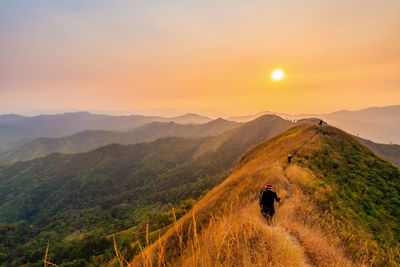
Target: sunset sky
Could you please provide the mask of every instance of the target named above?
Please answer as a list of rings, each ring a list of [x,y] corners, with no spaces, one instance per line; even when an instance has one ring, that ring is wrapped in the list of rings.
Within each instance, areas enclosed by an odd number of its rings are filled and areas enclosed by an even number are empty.
[[[364,0],[360,1],[334,0],[297,1],[293,0],[265,1],[204,0],[200,1],[109,1],[104,0],[60,1],[5,0],[0,2],[0,113],[31,113],[65,109],[99,111],[128,111],[173,109],[179,111],[200,112],[207,115],[251,113],[266,110],[295,113],[326,112],[342,109],[352,110],[372,106],[400,104],[400,0]],[[278,67],[285,72],[285,78],[278,82],[270,80],[271,72]]]

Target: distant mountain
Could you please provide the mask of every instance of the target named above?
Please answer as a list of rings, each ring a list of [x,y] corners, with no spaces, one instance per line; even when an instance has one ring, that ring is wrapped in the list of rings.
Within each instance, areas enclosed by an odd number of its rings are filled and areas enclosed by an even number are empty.
[[[3,114],[5,115],[0,115],[0,124],[6,124],[11,123],[11,124],[16,121],[26,118],[27,117],[15,114]]]
[[[29,139],[37,137],[60,137],[69,135],[86,130],[101,130],[124,131],[132,129],[146,124],[152,122],[172,122],[188,124],[194,124],[205,123],[212,120],[209,118],[194,114],[188,114],[181,116],[168,118],[153,116],[132,115],[128,116],[116,116],[97,114],[93,114],[86,112],[69,113],[52,115],[42,115],[31,117],[27,117],[13,114],[0,116],[0,146],[12,146],[12,143],[24,138]]]
[[[266,115],[272,115],[275,113],[268,111],[262,111],[255,114],[250,115],[236,116],[232,116],[227,118],[227,120],[241,122],[247,122],[255,119],[261,116]]]
[[[56,152],[66,152],[68,153],[89,151],[102,146],[113,143],[126,144],[132,144],[140,142],[144,142],[153,141],[159,138],[170,137],[194,137],[215,136],[221,134],[227,130],[237,127],[242,124],[221,119],[217,119],[204,124],[179,124],[172,122],[165,123],[161,122],[156,122],[147,124],[126,132],[108,131],[84,131],[66,137],[54,138],[37,138],[12,148],[4,151],[0,151],[0,162],[12,162],[30,159],[47,155]],[[175,119],[182,122],[187,122],[195,120],[202,120],[197,115],[189,114]]]
[[[121,145],[113,144],[89,152],[76,154],[62,154],[56,153],[42,158],[0,166],[0,250],[2,261],[10,266],[20,266],[27,263],[43,264],[43,256],[49,239],[51,246],[51,260],[58,264],[75,261],[88,262],[99,261],[106,262],[114,257],[114,249],[106,235],[129,228],[134,229],[127,245],[134,238],[145,237],[146,223],[151,222],[152,228],[162,230],[167,219],[163,213],[166,208],[170,208],[170,202],[175,206],[190,198],[195,199],[225,179],[245,151],[254,145],[289,128],[295,124],[279,117],[266,115],[216,136],[191,139],[175,137],[160,139],[153,142],[130,145]],[[210,124],[226,123],[220,119]],[[160,124],[152,124],[145,126],[152,128]],[[97,262],[95,266],[101,265]]]
[[[329,123],[346,131],[354,135],[358,135],[363,138],[369,139],[379,143],[388,143],[390,142],[400,144],[400,105],[395,106],[377,107],[373,107],[357,111],[340,111],[327,114],[316,115],[316,116],[325,120]]]
[[[330,124],[354,135],[380,143],[391,143],[400,144],[400,105],[392,105],[394,106],[377,107],[373,107],[355,111],[350,111],[344,110],[326,114],[303,114],[293,115],[281,113],[273,113],[285,119],[291,119],[296,120],[313,117],[322,119]],[[233,121],[244,122],[248,121],[261,114],[266,113],[265,111],[260,113],[246,116],[230,117],[228,119]]]
[[[210,121],[211,119],[207,117],[196,114],[191,113],[187,113],[187,114],[180,116],[169,118],[170,121],[183,124],[197,124],[206,123]]]

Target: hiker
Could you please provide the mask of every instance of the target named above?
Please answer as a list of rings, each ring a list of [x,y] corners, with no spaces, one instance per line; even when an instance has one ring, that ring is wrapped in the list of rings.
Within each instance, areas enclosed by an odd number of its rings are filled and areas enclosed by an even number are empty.
[[[323,125],[323,120],[319,120],[319,121],[318,125],[321,126]]]
[[[268,223],[269,223],[273,216],[275,212],[274,205],[274,201],[279,202],[280,202],[281,198],[278,198],[277,193],[272,191],[272,185],[268,184],[267,184],[261,192],[259,198],[259,203],[261,210],[263,216],[267,219]]]
[[[288,164],[290,165],[292,157],[292,156],[290,153],[288,156]]]

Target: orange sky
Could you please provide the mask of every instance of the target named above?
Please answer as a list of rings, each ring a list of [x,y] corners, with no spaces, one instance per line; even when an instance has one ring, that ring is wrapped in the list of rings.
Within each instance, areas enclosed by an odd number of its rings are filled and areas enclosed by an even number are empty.
[[[0,16],[0,113],[41,111],[68,108],[80,110],[130,110],[171,108],[184,111],[202,112],[208,115],[249,113],[265,110],[296,113],[325,112],[342,109],[357,109],[369,106],[400,104],[400,0],[375,1],[200,1],[194,4],[187,1],[53,1],[8,1],[1,2]],[[269,81],[270,72],[278,66],[286,72],[285,80],[278,83]]]

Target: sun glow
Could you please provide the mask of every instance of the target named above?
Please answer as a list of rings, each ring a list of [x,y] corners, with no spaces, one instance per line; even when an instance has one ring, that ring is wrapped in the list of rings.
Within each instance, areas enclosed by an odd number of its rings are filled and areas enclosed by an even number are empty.
[[[272,72],[271,76],[272,80],[276,81],[280,81],[281,80],[284,78],[284,72],[280,69],[276,69]]]

